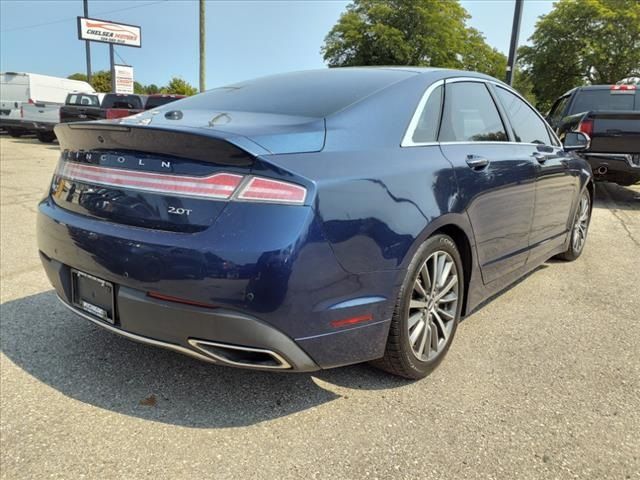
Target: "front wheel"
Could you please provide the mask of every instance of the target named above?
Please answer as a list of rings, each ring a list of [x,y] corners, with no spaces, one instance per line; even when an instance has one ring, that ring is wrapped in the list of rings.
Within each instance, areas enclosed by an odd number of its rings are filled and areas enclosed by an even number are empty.
[[[574,218],[572,226],[569,248],[564,252],[558,255],[557,258],[568,261],[576,260],[581,254],[585,246],[591,215],[591,197],[587,188],[581,195],[578,206]]]
[[[438,234],[428,239],[419,249],[411,263],[400,291],[391,324],[384,357],[371,363],[375,366],[391,373],[410,379],[421,379],[428,375],[442,361],[450,346],[457,328],[460,316],[463,298],[464,276],[460,254],[453,240],[446,235]]]
[[[8,131],[7,132],[11,138],[19,138],[23,135],[23,131],[10,128],[6,130]]]

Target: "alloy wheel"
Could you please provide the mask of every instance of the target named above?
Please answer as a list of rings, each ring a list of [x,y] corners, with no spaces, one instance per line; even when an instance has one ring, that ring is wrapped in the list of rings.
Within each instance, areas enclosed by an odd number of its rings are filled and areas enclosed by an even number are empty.
[[[589,212],[590,208],[588,195],[583,194],[580,200],[580,202],[574,225],[572,239],[574,252],[579,253],[585,244],[589,222]]]
[[[451,337],[456,318],[458,302],[458,271],[452,256],[447,252],[440,250],[431,254],[421,267],[415,280],[408,311],[408,336],[413,354],[421,361],[429,361],[444,350]]]

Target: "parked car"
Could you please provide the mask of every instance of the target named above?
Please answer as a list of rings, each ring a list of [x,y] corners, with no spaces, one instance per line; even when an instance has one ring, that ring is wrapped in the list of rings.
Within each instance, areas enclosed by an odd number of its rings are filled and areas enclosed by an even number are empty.
[[[60,122],[65,123],[94,120],[107,119],[114,119],[136,114],[144,110],[144,101],[142,95],[126,94],[106,93],[108,94],[95,94],[94,96],[84,95],[81,96],[69,95],[65,104],[60,111]]]
[[[556,100],[547,117],[549,122],[561,138],[568,132],[576,130],[586,133],[591,139],[591,147],[582,153],[590,164],[597,180],[605,180],[627,186],[640,181],[640,91],[636,85],[596,85],[576,88]]]
[[[186,97],[185,95],[167,94],[152,94],[147,96],[145,104],[145,110],[150,110],[150,109],[159,107],[166,104]]]
[[[510,87],[486,75],[452,70],[402,67],[326,69],[273,76],[216,89],[128,118],[55,127],[63,152],[48,194],[39,205],[37,236],[43,266],[62,303],[73,312],[116,334],[217,364],[266,370],[309,371],[367,361],[404,378],[422,378],[438,365],[451,345],[459,320],[484,301],[554,256],[566,260],[578,259],[585,245],[593,196],[593,179],[587,162],[568,151],[588,147],[587,137],[578,131],[567,134],[564,148],[539,113]]]
[[[56,117],[59,108],[69,93],[75,91],[82,91],[93,92],[93,88],[86,82],[31,73],[7,72],[0,74],[0,127],[8,132],[11,136],[18,137],[27,133],[52,132],[52,126],[46,124]],[[35,128],[33,122],[38,123]]]

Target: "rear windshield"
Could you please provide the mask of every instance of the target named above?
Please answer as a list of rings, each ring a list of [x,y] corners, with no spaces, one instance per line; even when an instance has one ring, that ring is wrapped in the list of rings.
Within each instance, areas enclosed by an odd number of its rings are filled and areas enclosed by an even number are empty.
[[[640,104],[638,100],[638,91],[623,92],[619,91],[614,92],[608,89],[599,89],[597,90],[583,90],[578,92],[573,106],[571,109],[573,113],[577,113],[595,110],[610,110],[614,111],[625,110],[640,110]]]
[[[177,100],[182,97],[169,96],[164,97],[150,97],[146,100],[145,109],[147,110],[158,107]]]
[[[202,109],[216,111],[238,111],[312,117],[325,117],[348,106],[380,89],[411,76],[416,73],[401,70],[383,69],[331,69],[290,73],[266,77],[211,90],[199,95],[180,101],[180,109]]]
[[[135,95],[106,95],[104,99],[102,104],[102,108],[107,109],[111,108],[130,109],[142,109],[142,100],[139,96]]]
[[[77,94],[68,95],[65,103],[68,105],[73,105],[92,106],[99,107],[100,105],[99,99],[97,95]]]

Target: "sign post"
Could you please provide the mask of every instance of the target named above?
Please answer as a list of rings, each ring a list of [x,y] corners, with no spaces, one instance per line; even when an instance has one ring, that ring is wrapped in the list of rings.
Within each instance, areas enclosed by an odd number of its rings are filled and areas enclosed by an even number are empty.
[[[141,48],[141,27],[132,25],[113,22],[85,17],[78,17],[78,38],[87,42],[92,41],[109,44],[109,50],[111,74],[111,91],[117,93],[127,93],[126,91],[118,92],[117,89],[122,88],[128,89],[130,87],[118,86],[116,68],[114,56],[114,45]],[[133,93],[133,69],[128,66],[117,66],[120,67],[127,67],[130,77],[131,93]],[[128,81],[124,81],[123,85]]]

